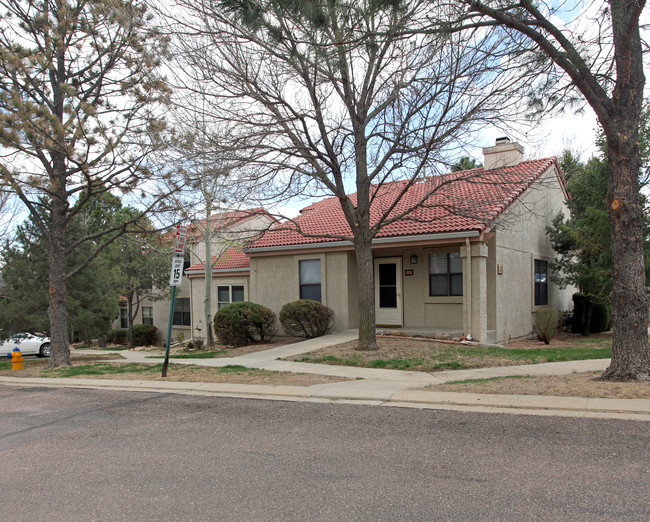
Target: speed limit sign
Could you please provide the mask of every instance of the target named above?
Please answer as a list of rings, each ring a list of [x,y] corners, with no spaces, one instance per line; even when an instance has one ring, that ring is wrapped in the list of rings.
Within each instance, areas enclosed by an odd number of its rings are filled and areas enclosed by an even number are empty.
[[[174,257],[172,260],[172,264],[170,280],[170,286],[181,286],[182,282],[182,278],[184,259],[183,257]]]

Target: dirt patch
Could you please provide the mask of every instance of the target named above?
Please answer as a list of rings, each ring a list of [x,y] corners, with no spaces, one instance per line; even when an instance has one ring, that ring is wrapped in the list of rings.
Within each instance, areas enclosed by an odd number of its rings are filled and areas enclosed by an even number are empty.
[[[462,384],[445,384],[427,387],[428,390],[468,393],[478,393],[508,395],[537,395],[593,398],[650,399],[650,382],[613,382],[596,380],[601,372],[587,372],[558,376],[538,376],[510,378],[502,378],[480,382],[470,382]]]
[[[606,332],[595,334],[585,337],[577,334],[573,334],[566,332],[556,332],[555,336],[550,341],[548,345],[536,339],[523,339],[517,340],[507,343],[504,347],[510,349],[534,349],[546,347],[551,348],[559,348],[573,346],[577,343],[588,343],[597,346],[611,343],[612,336],[612,332]]]
[[[130,367],[137,366],[138,370],[121,373],[91,373],[74,375],[75,378],[130,380],[165,381],[248,384],[261,384],[295,386],[306,386],[351,380],[346,378],[299,373],[277,372],[259,369],[235,369],[227,368],[223,369],[190,365],[179,365],[173,364],[169,366],[167,377],[163,378],[160,373],[160,365],[130,363]],[[25,362],[23,370],[16,371],[6,370],[0,370],[0,375],[4,376],[24,378],[49,378],[56,377],[65,378],[58,370],[53,371],[46,368],[48,360],[30,360]],[[108,356],[86,356],[73,358],[72,366],[82,366],[116,358]],[[124,366],[124,363],[105,363],[109,366]]]
[[[425,340],[421,340],[394,338],[377,338],[378,350],[368,351],[356,351],[357,342],[353,341],[333,346],[326,347],[309,353],[288,357],[287,360],[293,361],[365,367],[384,368],[429,372],[456,369],[507,366],[523,362],[514,362],[511,358],[494,356],[486,357],[480,353],[475,353],[474,347],[463,347],[456,344],[446,344]]]
[[[226,358],[239,356],[266,350],[302,341],[303,339],[298,337],[276,336],[271,341],[263,343],[249,345],[235,348],[231,348],[221,345],[217,345],[213,348],[189,349],[182,346],[170,347],[170,356],[193,354],[199,355],[208,352],[217,352],[212,356],[215,358]],[[164,356],[165,352],[165,347],[146,346],[133,348],[132,351],[145,351],[153,356],[160,355]],[[84,347],[84,349],[95,349],[110,350],[116,347],[109,345],[105,348],[99,348],[98,346]],[[122,350],[129,350],[123,346],[118,346],[117,349]]]
[[[506,366],[586,358],[606,358],[610,355],[611,336],[594,336],[586,338],[570,334],[561,334],[548,345],[536,340],[521,340],[508,344],[503,348],[478,346],[474,344],[444,343],[434,339],[391,336],[377,336],[378,351],[356,351],[357,342],[353,341],[290,357],[286,360],[339,365],[432,372],[444,370]]]
[[[136,375],[130,374],[119,374],[99,376],[92,376],[92,378],[159,381],[221,383],[260,385],[307,386],[350,380],[345,378],[310,374],[282,372],[274,372],[266,370],[246,370],[223,373],[218,373],[218,369],[205,367],[178,365],[173,365],[169,368],[167,377],[162,378],[159,373],[153,374],[149,373]]]

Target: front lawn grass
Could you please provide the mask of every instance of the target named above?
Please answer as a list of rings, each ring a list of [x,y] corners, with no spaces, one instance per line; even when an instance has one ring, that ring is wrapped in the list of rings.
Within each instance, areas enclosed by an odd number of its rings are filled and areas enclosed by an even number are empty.
[[[444,384],[449,385],[466,385],[471,384],[476,385],[499,381],[517,379],[532,379],[534,376],[526,375],[513,375],[511,376],[503,376],[486,378],[461,380],[445,382]],[[603,372],[593,372],[594,374],[598,373],[598,374]]]
[[[92,377],[102,375],[133,374],[145,375],[148,374],[161,374],[163,364],[123,363],[112,364],[110,363],[96,363],[93,364],[65,367],[49,370],[43,370],[43,377],[59,377],[63,378],[76,377]],[[231,373],[242,374],[269,374],[274,372],[237,365],[229,365],[222,367],[206,368],[208,367],[169,364],[169,369],[170,373],[174,370],[179,370],[181,369],[194,372],[202,372],[218,374],[227,374]]]
[[[132,379],[154,375],[161,375],[163,364],[135,363],[121,363],[99,362],[87,364],[77,362],[71,366],[49,369],[45,367],[46,361],[25,361],[24,368],[21,372],[11,372],[11,362],[0,361],[0,372],[10,371],[4,375],[11,374],[19,377],[28,371],[31,376],[58,378],[86,377],[91,378],[101,376],[106,377],[122,375]],[[240,374],[263,375],[277,373],[269,371],[237,365],[230,365],[222,367],[207,367],[188,365],[169,364],[170,371],[196,372],[210,374]]]
[[[532,364],[590,359],[602,359],[611,357],[611,337],[600,338],[575,336],[562,346],[545,346],[522,348],[472,346],[437,343],[433,341],[405,339],[378,339],[380,349],[375,352],[358,352],[354,350],[354,342],[336,347],[324,348],[315,352],[289,358],[294,361],[336,365],[418,371],[437,371],[526,364]]]
[[[20,371],[11,371],[11,363],[0,362],[0,375],[21,378],[79,378],[146,381],[177,381],[211,383],[223,383],[304,386],[349,380],[345,378],[338,377],[275,371],[256,368],[250,368],[240,365],[230,365],[222,367],[209,367],[187,364],[170,364],[167,377],[161,377],[162,364],[136,363],[112,363],[104,361],[89,365],[84,361],[75,363],[73,366],[54,369],[46,369],[47,361],[28,361]]]

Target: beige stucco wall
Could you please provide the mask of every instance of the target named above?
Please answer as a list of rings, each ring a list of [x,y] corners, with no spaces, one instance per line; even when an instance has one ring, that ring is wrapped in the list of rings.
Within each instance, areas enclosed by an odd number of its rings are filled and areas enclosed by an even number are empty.
[[[565,202],[565,195],[558,181],[556,172],[552,167],[542,178],[542,182],[528,190],[521,197],[498,222],[496,226],[496,236],[489,244],[495,248],[488,278],[494,278],[495,302],[490,301],[490,313],[494,315],[491,324],[496,328],[496,342],[502,342],[528,335],[532,329],[532,314],[535,309],[534,302],[534,260],[552,261],[555,254],[546,233],[546,227],[551,225],[553,219],[558,212],[568,212]],[[548,292],[549,306],[562,311],[572,308],[571,298],[574,288],[561,289],[549,281]],[[496,274],[498,266],[502,266],[502,274]]]
[[[192,338],[200,338],[205,339],[204,309],[205,289],[205,277],[192,277],[189,281],[191,296],[191,332]],[[218,298],[217,287],[223,285],[233,286],[235,285],[244,287],[244,300],[249,300],[249,276],[238,273],[230,273],[227,272],[214,274],[211,286],[211,315],[213,319],[218,309]]]
[[[298,264],[299,260],[319,259],[321,263],[321,287],[322,303],[336,311],[336,329],[350,328],[350,296],[356,292],[356,282],[350,280],[355,273],[350,267],[350,252],[342,252],[291,254],[268,256],[251,257],[250,300],[271,308],[277,315],[285,304],[299,299],[299,275]],[[352,317],[358,312],[352,311]]]

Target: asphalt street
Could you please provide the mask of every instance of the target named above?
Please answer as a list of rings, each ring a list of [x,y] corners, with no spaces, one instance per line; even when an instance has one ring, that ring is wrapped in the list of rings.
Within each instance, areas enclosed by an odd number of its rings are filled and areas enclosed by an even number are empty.
[[[0,386],[1,516],[3,521],[39,520],[459,520],[650,520],[650,431],[644,422],[454,412],[324,403],[307,403],[97,390]]]

